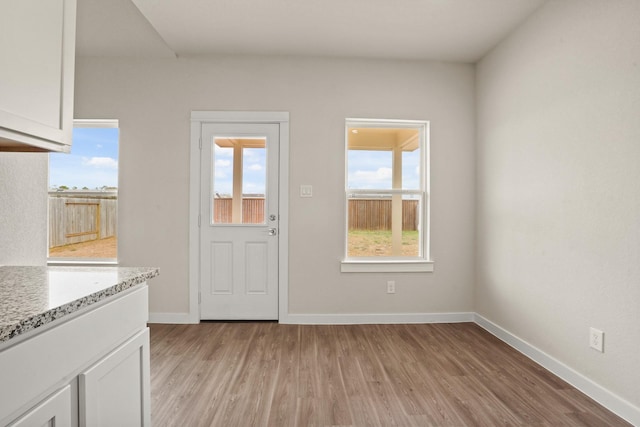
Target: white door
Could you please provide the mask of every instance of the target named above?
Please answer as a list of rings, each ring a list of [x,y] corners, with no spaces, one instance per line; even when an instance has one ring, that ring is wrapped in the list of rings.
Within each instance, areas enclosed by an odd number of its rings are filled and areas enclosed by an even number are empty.
[[[278,228],[279,124],[265,123],[203,123],[201,133],[202,146],[201,150],[200,257],[200,319],[251,319],[278,320]]]

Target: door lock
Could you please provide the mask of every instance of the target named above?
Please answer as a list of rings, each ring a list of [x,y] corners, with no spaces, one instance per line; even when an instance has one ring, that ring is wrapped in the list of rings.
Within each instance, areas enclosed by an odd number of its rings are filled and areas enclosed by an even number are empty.
[[[271,221],[275,221],[277,218],[275,214],[271,214],[270,216],[269,214],[269,220]]]

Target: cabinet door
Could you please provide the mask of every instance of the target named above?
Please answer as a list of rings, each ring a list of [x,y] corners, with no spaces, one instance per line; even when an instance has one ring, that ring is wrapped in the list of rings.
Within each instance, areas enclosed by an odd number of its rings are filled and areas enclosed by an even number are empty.
[[[136,335],[85,372],[79,375],[79,423],[80,427],[116,426],[121,427],[150,425],[150,403],[149,328]]]
[[[73,113],[73,96],[75,53],[75,18],[76,0],[0,0],[0,53],[2,60],[0,71],[0,142],[0,149],[19,151],[65,151],[71,140]]]
[[[34,426],[67,427],[71,427],[71,387],[67,386],[46,399],[16,421],[9,426],[11,427],[30,427]]]

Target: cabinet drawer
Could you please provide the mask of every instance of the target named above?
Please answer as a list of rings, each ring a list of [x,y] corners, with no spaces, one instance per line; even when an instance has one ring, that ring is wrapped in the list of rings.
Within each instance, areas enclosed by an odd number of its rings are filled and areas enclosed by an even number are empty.
[[[9,427],[55,426],[56,427],[69,427],[72,425],[71,406],[71,387],[68,385],[46,399],[17,420],[9,425]]]

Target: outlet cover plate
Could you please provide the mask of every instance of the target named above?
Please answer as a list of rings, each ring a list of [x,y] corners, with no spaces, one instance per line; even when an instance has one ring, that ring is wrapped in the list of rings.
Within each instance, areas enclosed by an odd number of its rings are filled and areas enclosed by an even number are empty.
[[[387,293],[390,294],[394,294],[395,292],[395,281],[388,281],[387,284]]]
[[[590,328],[589,343],[590,347],[600,352],[604,352],[604,332],[595,328]]]
[[[313,190],[312,185],[300,185],[300,197],[307,198],[309,198],[313,196]]]

